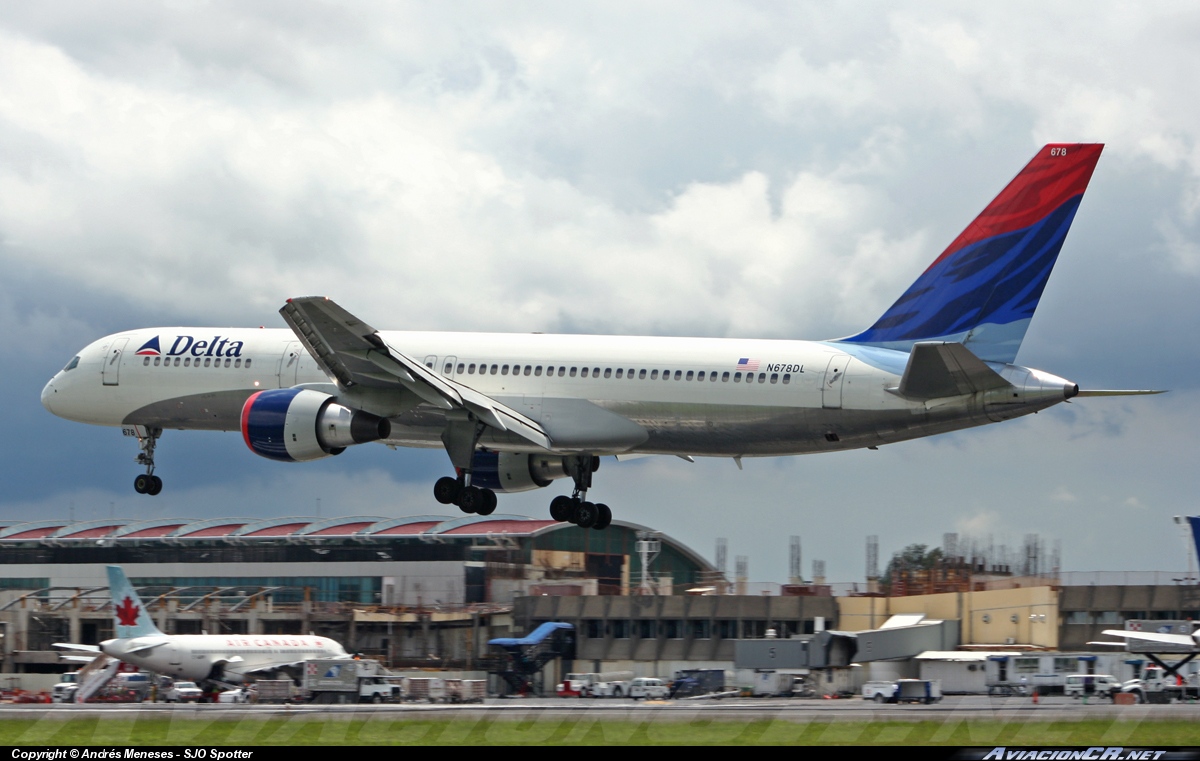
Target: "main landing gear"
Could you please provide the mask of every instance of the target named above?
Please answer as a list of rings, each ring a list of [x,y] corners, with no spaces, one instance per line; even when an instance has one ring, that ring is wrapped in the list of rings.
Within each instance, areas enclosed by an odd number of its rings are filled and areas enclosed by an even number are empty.
[[[146,467],[146,473],[136,476],[134,483],[134,490],[140,494],[156,495],[161,492],[163,485],[162,479],[154,474],[155,465],[154,460],[154,455],[157,442],[162,433],[162,428],[154,428],[142,429],[139,426],[135,429],[141,451],[134,461]],[[145,435],[141,434],[144,429]]]
[[[458,473],[458,478],[444,477],[435,482],[434,493],[435,499],[442,504],[456,504],[463,512],[487,516],[495,511],[497,504],[497,498],[493,490],[472,485],[472,462],[477,444],[486,426],[469,413],[459,413],[454,415],[448,414],[446,427],[442,435],[442,440],[453,465]]]
[[[497,496],[493,490],[469,485],[467,479],[470,473],[465,473],[457,478],[447,477],[440,478],[434,485],[434,497],[440,504],[455,504],[465,513],[472,513],[484,516],[492,514],[495,510],[497,505]]]
[[[606,529],[612,522],[612,512],[606,504],[586,501],[586,493],[591,484],[592,474],[599,468],[599,458],[591,455],[573,456],[568,463],[568,468],[575,485],[571,496],[560,495],[552,500],[550,506],[550,516],[556,521],[572,523],[582,528],[600,530]]]

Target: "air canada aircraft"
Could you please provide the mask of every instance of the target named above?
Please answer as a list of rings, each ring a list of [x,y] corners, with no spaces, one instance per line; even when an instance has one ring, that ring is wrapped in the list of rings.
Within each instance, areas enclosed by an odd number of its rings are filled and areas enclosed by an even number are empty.
[[[135,491],[157,495],[163,483],[155,473],[155,447],[164,429],[240,430],[249,449],[266,458],[293,463],[337,455],[352,445],[378,441],[394,447],[444,447],[456,473],[437,480],[433,496],[468,513],[491,514],[497,493],[536,489],[562,477],[572,479],[573,491],[550,501],[552,518],[602,530],[613,519],[609,507],[586,499],[601,456],[661,455],[741,458],[803,454],[869,448],[1024,416],[1075,397],[1158,392],[1089,390],[1049,373],[1012,364],[1104,146],[1097,144],[1046,145],[873,325],[850,337],[820,341],[379,331],[326,297],[289,298],[279,312],[290,329],[163,327],[124,331],[90,343],[44,386],[41,401],[55,415],[83,423],[118,426],[140,443]]]
[[[166,635],[157,627],[120,566],[108,566],[107,570],[113,606],[116,638],[101,642],[99,647],[61,643],[54,646],[69,651],[68,659],[96,658],[102,656],[131,664],[139,668],[179,679],[238,687],[248,678],[284,672],[295,677],[305,661],[315,659],[347,659],[351,657],[339,643],[324,637],[293,635]]]

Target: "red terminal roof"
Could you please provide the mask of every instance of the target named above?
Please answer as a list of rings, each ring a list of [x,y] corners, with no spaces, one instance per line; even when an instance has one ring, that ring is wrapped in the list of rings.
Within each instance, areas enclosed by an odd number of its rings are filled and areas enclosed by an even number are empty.
[[[311,524],[308,521],[283,524],[269,527],[241,535],[243,537],[256,537],[285,536],[293,534],[295,531]]]
[[[93,527],[78,532],[63,534],[58,538],[82,539],[95,538],[100,538],[108,535],[120,528],[124,524],[113,524],[115,525]]]
[[[441,533],[441,535],[471,535],[493,533],[531,534],[544,527],[554,525],[560,525],[559,522],[551,520],[543,521],[515,520],[495,520],[493,521],[480,521],[453,528]]]
[[[177,535],[180,538],[194,538],[217,537],[224,537],[230,535],[247,523],[230,523],[216,526],[212,526],[189,533]]]
[[[441,524],[441,521],[423,521],[396,526],[377,532],[370,534],[370,536],[403,535],[415,535],[423,533],[427,530]]]
[[[152,538],[164,536],[180,528],[186,524],[182,522],[180,523],[151,527],[123,535],[121,539],[136,538]]]
[[[305,534],[305,536],[349,536],[375,523],[375,521],[366,521],[350,522],[324,528],[320,530]]]
[[[63,527],[61,524],[56,526],[45,526],[10,535],[4,538],[10,540],[17,539],[35,539],[47,537]]]

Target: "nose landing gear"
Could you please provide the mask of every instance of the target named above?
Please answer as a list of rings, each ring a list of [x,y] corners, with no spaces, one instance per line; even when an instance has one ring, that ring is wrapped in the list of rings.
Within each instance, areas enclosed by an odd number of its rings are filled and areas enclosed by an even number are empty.
[[[137,435],[141,451],[135,459],[135,463],[146,466],[146,473],[138,475],[134,481],[134,490],[140,494],[156,495],[161,492],[163,485],[162,479],[154,474],[155,465],[154,457],[157,441],[162,433],[162,428],[143,428],[139,426],[135,426],[130,434],[130,429],[126,429],[127,435]]]

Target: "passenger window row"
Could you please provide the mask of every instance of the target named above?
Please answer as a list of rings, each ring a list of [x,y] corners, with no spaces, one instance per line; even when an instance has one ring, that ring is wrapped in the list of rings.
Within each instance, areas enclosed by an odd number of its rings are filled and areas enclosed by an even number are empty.
[[[456,369],[454,363],[446,362],[442,374],[449,375],[456,370],[458,375],[514,375],[535,376],[560,377],[605,378],[651,380],[700,381],[717,382],[719,374],[721,382],[771,383],[776,384],[781,381],[779,373],[754,373],[707,371],[657,370],[614,368],[553,366],[474,363],[459,362]],[[782,374],[782,384],[790,384],[791,374]],[[427,368],[434,369],[433,363],[426,363]]]
[[[181,367],[181,358],[183,367],[201,367],[201,357],[194,358],[194,363],[192,357],[153,357],[145,356],[143,366],[150,366],[153,358],[153,366],[174,367]],[[241,358],[212,358],[204,357],[203,367],[230,367],[239,368],[243,366]],[[244,367],[251,368],[252,358],[246,358]]]

